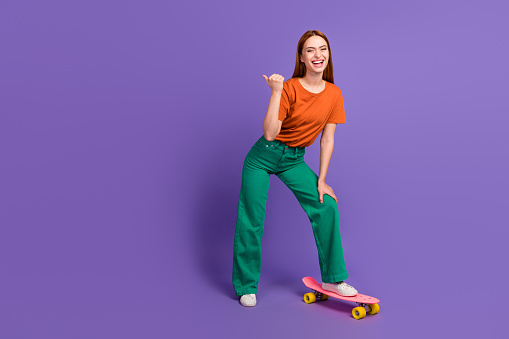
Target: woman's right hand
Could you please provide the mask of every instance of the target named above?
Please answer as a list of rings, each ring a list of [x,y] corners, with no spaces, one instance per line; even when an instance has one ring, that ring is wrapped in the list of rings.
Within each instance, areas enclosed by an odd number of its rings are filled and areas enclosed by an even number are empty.
[[[283,87],[284,77],[278,74],[274,74],[269,77],[265,75],[263,75],[268,85],[272,90],[274,92],[282,93]]]

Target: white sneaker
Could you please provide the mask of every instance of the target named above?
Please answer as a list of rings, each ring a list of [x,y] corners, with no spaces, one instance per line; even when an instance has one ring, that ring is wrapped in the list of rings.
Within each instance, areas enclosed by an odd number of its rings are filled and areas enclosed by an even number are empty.
[[[358,294],[358,291],[353,287],[347,284],[343,281],[339,283],[322,283],[322,288],[325,290],[329,291],[334,292],[342,296],[354,296]]]
[[[247,295],[242,295],[240,298],[240,302],[243,306],[248,307],[252,307],[256,305],[256,295],[254,294],[245,294]]]

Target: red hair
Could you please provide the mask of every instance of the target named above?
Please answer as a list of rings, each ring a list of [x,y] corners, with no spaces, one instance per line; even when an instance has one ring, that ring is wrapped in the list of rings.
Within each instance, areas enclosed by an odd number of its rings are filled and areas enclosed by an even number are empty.
[[[303,34],[298,43],[297,48],[295,69],[292,78],[300,77],[304,77],[306,73],[306,67],[304,63],[300,61],[300,57],[306,40],[313,36],[320,36],[326,41],[329,52],[329,58],[328,63],[323,73],[323,79],[331,83],[334,83],[333,73],[333,69],[331,51],[329,42],[326,36],[322,32],[315,30],[309,30]]]

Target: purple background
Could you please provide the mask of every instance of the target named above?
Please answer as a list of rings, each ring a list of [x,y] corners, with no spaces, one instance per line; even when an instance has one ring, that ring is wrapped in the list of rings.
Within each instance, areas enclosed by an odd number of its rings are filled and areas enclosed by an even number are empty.
[[[250,1],[5,1],[0,2],[0,224],[0,338],[103,338],[236,337],[240,338],[325,336],[424,338],[428,336],[478,338],[502,332],[504,307],[508,304],[506,259],[508,190],[508,47],[507,6],[501,1]],[[330,39],[337,86],[343,90],[347,122],[336,129],[336,145],[326,180],[339,196],[340,222],[350,283],[363,293],[380,298],[381,313],[356,322],[351,316],[352,303],[333,300],[307,306],[301,298],[308,290],[301,282],[302,276],[320,277],[317,253],[309,221],[290,191],[274,176],[269,193],[258,304],[255,308],[241,308],[231,286],[233,238],[243,159],[258,137],[271,93],[261,74],[281,73],[287,79],[292,76],[297,41],[308,28],[322,30]],[[319,165],[319,146],[316,142],[306,152],[306,161],[317,172]]]

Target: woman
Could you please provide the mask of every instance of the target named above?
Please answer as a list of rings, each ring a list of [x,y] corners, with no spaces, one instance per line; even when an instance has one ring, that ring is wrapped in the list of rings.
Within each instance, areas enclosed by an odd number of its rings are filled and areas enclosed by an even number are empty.
[[[285,82],[281,75],[275,73],[269,77],[263,75],[272,92],[267,112],[263,124],[264,135],[257,141],[245,158],[235,234],[232,279],[235,292],[243,306],[255,306],[261,263],[261,242],[264,225],[266,202],[270,178],[270,174],[275,174],[291,189],[311,221],[319,256],[319,261],[323,288],[347,296],[357,295],[357,290],[344,282],[348,275],[345,266],[339,227],[339,216],[336,197],[331,187],[324,183],[334,145],[334,134],[337,123],[345,123],[344,107],[341,90],[334,85],[332,61],[329,42],[324,34],[313,29],[305,33],[298,42],[295,70],[291,79]],[[311,145],[320,133],[320,169],[318,177],[303,160],[305,148]]]

